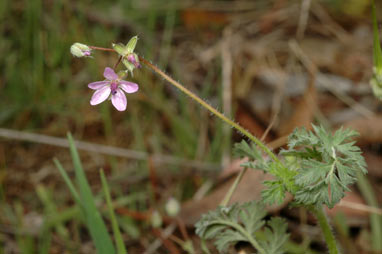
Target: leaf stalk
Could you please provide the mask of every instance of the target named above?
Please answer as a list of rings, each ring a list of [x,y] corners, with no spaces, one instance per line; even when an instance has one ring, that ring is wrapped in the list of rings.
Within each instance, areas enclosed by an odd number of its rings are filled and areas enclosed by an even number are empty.
[[[340,254],[339,248],[338,248],[336,239],[335,238],[332,230],[328,221],[328,219],[324,211],[322,206],[318,207],[311,207],[310,211],[314,214],[317,219],[323,233],[325,241],[326,241],[328,248],[330,254]]]

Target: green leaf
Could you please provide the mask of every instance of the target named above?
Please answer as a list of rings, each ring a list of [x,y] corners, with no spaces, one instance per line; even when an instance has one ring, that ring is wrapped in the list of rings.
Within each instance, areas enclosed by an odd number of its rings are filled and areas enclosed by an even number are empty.
[[[284,246],[287,241],[289,236],[286,232],[287,230],[287,226],[286,222],[282,218],[272,217],[264,231],[265,235],[265,240],[261,240],[260,242],[261,246],[265,249],[267,254],[280,254],[284,253]]]
[[[256,236],[256,232],[260,230],[265,224],[264,218],[266,214],[264,204],[254,201],[253,202],[245,203],[241,205],[235,204],[229,207],[219,207],[215,210],[203,215],[202,216],[201,220],[196,223],[196,232],[202,239],[216,239],[215,244],[219,252],[226,252],[229,246],[241,241],[249,242],[260,253],[274,254],[283,253],[281,250],[284,243],[283,233],[286,240],[288,236],[286,233],[286,225],[278,220],[269,224],[270,229],[265,229],[265,233],[273,239],[282,240],[279,245],[271,240],[268,242],[263,242],[264,247],[272,246],[272,251],[277,250],[282,252],[270,252],[266,249],[262,248]]]
[[[267,188],[262,191],[262,194],[263,202],[271,205],[272,204],[276,203],[277,204],[281,204],[284,200],[286,193],[286,188],[285,190],[284,185],[281,181],[277,180],[279,181],[264,181],[264,183],[263,183]]]
[[[234,154],[239,157],[247,157],[250,159],[255,160],[262,159],[261,153],[259,151],[254,144],[251,144],[251,146],[244,140],[243,139],[240,143],[236,143],[234,146]]]
[[[357,172],[366,173],[366,164],[360,150],[351,139],[359,135],[353,130],[339,128],[333,135],[321,126],[317,126],[313,125],[314,132],[310,132],[303,129],[296,129],[289,138],[289,150],[281,152],[285,155],[291,155],[296,157],[301,168],[296,172],[295,179],[296,188],[295,199],[298,203],[305,205],[325,204],[330,208],[340,201],[343,196],[345,191],[349,190],[347,186],[355,182]]]
[[[248,157],[249,161],[241,164],[241,166],[255,169],[259,169],[266,170],[266,164],[261,152],[253,143],[250,145],[244,140],[243,139],[240,143],[236,143],[234,146],[234,152],[235,156],[242,158],[244,157]]]
[[[240,241],[246,241],[246,238],[242,236],[243,235],[238,232],[230,229],[228,229],[221,233],[215,242],[217,248],[219,252],[226,252],[229,247],[232,243],[236,243]]]
[[[294,181],[294,177],[296,174],[293,163],[295,163],[295,161],[286,162],[287,167],[278,162],[270,161],[265,161],[260,151],[255,144],[250,145],[244,140],[237,144],[236,142],[234,150],[235,154],[241,157],[248,157],[250,161],[241,164],[241,166],[250,168],[263,170],[263,171],[273,175],[277,179],[273,181],[269,181],[265,182],[265,186],[269,187],[262,192],[264,202],[269,204],[278,203],[278,204],[282,203],[284,198],[287,191],[294,193],[296,188]]]
[[[239,214],[240,220],[243,224],[245,228],[249,233],[251,235],[252,235],[263,226],[265,222],[261,219],[266,215],[265,207],[261,204],[256,202],[248,202],[250,203],[245,203],[241,205]]]

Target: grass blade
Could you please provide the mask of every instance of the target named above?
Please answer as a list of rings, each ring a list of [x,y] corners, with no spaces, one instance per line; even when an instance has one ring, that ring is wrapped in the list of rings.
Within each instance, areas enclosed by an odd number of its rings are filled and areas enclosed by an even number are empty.
[[[60,173],[68,187],[73,197],[78,205],[81,206],[81,200],[79,195],[72,182],[69,177],[67,173],[58,159],[54,158],[53,160]]]
[[[75,171],[76,180],[79,187],[79,191],[82,208],[86,222],[92,238],[97,250],[97,254],[115,254],[115,249],[112,242],[111,238],[108,232],[105,224],[100,214],[95,205],[94,198],[85,174],[76,148],[72,137],[70,133],[68,133],[68,138],[70,146],[70,150],[73,163]]]
[[[372,12],[373,32],[373,54],[374,64],[376,68],[378,73],[382,72],[382,52],[380,44],[379,36],[378,25],[376,15],[376,10],[374,1],[372,1]]]
[[[101,168],[100,173],[100,175],[103,189],[105,196],[108,209],[112,225],[112,227],[115,239],[117,251],[118,254],[126,254],[127,252],[122,237],[117,220],[116,219],[112,204],[111,197],[109,189],[105,175],[103,170]]]

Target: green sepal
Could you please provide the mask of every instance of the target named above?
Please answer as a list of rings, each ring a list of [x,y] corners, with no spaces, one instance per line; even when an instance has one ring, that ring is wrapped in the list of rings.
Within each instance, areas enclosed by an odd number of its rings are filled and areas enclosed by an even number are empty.
[[[133,53],[136,46],[138,40],[138,36],[133,36],[135,37],[132,37],[126,45],[127,53],[124,55],[129,54]]]
[[[121,43],[115,44],[113,42],[112,46],[115,51],[120,55],[123,57],[124,56],[128,54],[128,51],[127,46],[126,46]]]
[[[133,75],[133,71],[135,67],[134,65],[125,58],[123,58],[122,61],[125,66],[127,70],[128,71],[132,74],[130,75]]]

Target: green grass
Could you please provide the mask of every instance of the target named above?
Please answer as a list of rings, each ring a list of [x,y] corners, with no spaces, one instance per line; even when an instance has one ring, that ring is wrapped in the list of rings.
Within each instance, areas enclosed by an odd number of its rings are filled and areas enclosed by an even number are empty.
[[[69,188],[78,206],[81,208],[82,216],[89,231],[98,254],[116,253],[112,241],[105,224],[95,204],[95,201],[86,176],[83,169],[82,164],[75,146],[72,136],[68,134],[71,155],[75,172],[76,183],[78,191],[67,175],[65,171],[56,159],[55,163],[60,170],[60,172]]]

